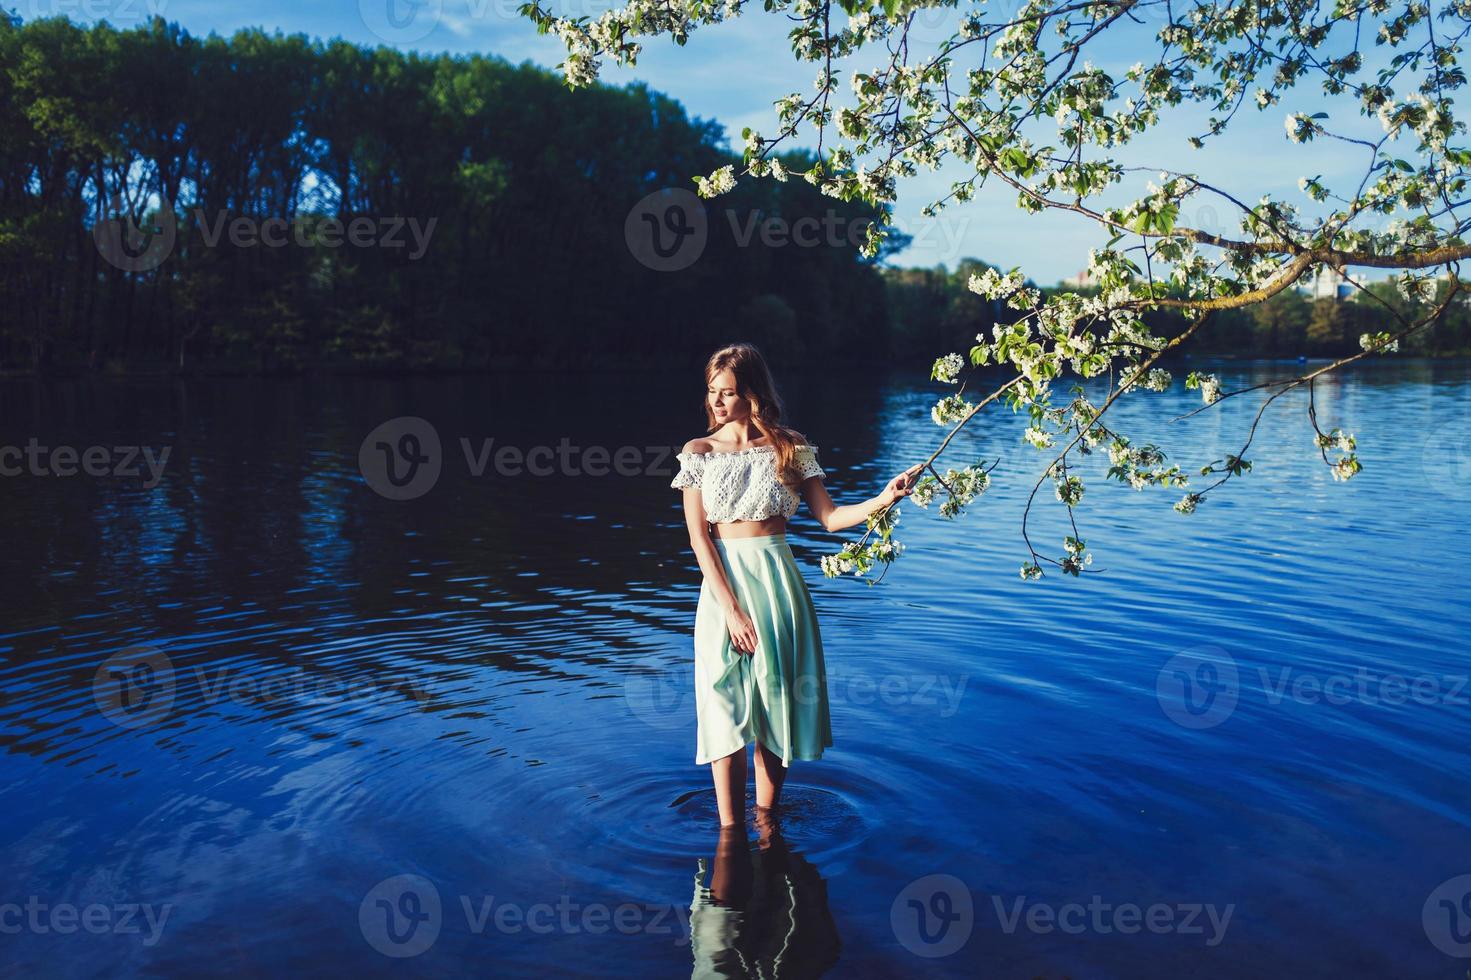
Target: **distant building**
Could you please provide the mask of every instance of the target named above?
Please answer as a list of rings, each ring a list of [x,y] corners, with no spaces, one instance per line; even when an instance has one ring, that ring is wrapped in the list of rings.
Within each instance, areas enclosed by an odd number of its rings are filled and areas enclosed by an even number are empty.
[[[1296,288],[1298,292],[1304,294],[1312,300],[1327,299],[1341,300],[1348,299],[1359,287],[1347,281],[1341,273],[1331,267],[1325,265],[1320,267],[1318,273],[1310,280],[1300,280]]]
[[[1081,271],[1075,276],[1066,278],[1062,280],[1062,285],[1071,288],[1076,289],[1098,286],[1098,281],[1089,268]]]

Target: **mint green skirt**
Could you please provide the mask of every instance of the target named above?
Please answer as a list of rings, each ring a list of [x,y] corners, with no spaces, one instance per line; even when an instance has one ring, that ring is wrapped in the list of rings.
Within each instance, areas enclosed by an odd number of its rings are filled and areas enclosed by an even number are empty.
[[[733,646],[723,612],[707,582],[701,585],[694,632],[695,662],[694,675],[697,722],[696,764],[705,764],[732,754],[758,739],[788,767],[793,759],[817,760],[832,743],[826,673],[815,606],[784,533],[757,537],[713,539],[737,601],[753,622],[758,639],[755,654],[744,654]]]

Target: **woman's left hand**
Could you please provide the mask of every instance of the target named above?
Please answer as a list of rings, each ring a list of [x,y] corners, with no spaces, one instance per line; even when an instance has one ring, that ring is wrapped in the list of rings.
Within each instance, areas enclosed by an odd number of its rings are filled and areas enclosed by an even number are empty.
[[[892,503],[911,494],[925,464],[920,463],[908,469],[888,482],[880,496],[888,504]]]

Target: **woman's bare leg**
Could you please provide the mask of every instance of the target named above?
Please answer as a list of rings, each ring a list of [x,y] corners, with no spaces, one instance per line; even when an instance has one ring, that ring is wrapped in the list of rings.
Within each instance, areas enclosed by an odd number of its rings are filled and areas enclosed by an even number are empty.
[[[787,774],[787,769],[782,763],[780,756],[772,752],[758,739],[756,743],[755,762],[756,790],[756,806],[763,808],[775,807],[779,802],[782,786]]]
[[[714,760],[711,765],[721,826],[745,825],[747,766],[746,751],[744,747],[725,757]]]
[[[769,851],[773,845],[782,843],[779,824],[779,811],[768,808],[762,808],[758,806],[755,811],[753,821],[756,829],[758,847],[763,851]]]

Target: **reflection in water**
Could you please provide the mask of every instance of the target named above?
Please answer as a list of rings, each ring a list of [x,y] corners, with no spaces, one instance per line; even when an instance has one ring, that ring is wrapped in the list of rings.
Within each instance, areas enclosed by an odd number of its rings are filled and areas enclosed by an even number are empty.
[[[752,850],[745,827],[722,827],[717,844],[713,871],[706,886],[707,859],[700,857],[689,921],[694,967],[691,978],[817,977],[838,962],[841,944],[828,903],[826,883],[814,865],[787,845],[776,816],[758,808],[756,817],[757,845]]]

